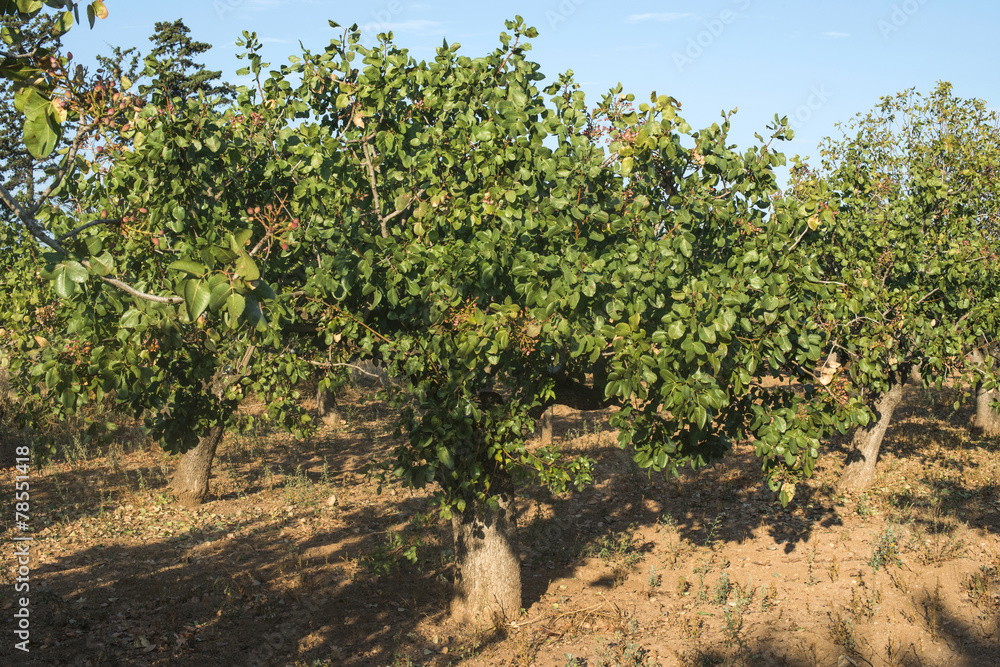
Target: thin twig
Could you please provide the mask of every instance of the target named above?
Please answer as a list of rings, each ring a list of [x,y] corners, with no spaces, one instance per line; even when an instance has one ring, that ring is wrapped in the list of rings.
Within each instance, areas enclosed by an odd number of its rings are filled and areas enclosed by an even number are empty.
[[[95,125],[81,125],[78,129],[76,135],[71,143],[70,147],[52,182],[41,194],[28,212],[28,214],[34,217],[51,194],[61,184],[68,172],[75,162],[75,158],[83,143],[89,136]]]
[[[568,616],[575,615],[587,612],[592,611],[605,605],[608,601],[602,601],[602,602],[583,609],[574,610],[557,615],[547,615],[541,616],[535,619],[519,623],[509,623],[508,626],[516,629],[524,627],[546,619],[557,620]]]
[[[347,363],[337,363],[319,362],[310,360],[306,362],[314,366],[322,368],[346,367],[376,379],[382,379],[382,376],[368,371],[356,365]]]
[[[377,190],[376,181],[376,173],[372,156],[370,152],[369,144],[366,142],[362,144],[362,149],[365,156],[365,164],[367,168],[375,209],[378,216],[381,228],[381,233],[383,238],[388,238],[389,234],[387,224],[387,219],[382,216],[380,198]]]

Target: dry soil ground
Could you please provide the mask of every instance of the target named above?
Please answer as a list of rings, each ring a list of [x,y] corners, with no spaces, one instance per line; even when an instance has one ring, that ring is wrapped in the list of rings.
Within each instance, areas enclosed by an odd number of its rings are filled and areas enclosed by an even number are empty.
[[[355,393],[344,399],[346,422],[299,443],[277,433],[227,439],[217,463],[210,502],[195,510],[177,507],[165,488],[172,460],[134,436],[98,452],[70,442],[65,460],[32,471],[31,654],[16,653],[13,646],[13,476],[8,445],[4,448],[2,566],[0,665],[429,665],[530,665],[567,667],[625,665],[1000,665],[1000,443],[969,433],[970,412],[951,408],[952,393],[911,388],[886,443],[877,483],[866,495],[846,496],[834,491],[844,443],[833,442],[815,479],[800,487],[792,505],[783,509],[762,483],[752,447],[740,446],[726,464],[675,480],[643,474],[617,446],[604,414],[561,411],[556,418],[557,442],[597,459],[596,484],[582,492],[554,496],[538,488],[523,488],[520,519],[525,610],[502,627],[476,631],[450,624],[446,611],[453,566],[448,532],[431,513],[427,494],[389,485],[380,496],[365,466],[389,456],[393,412],[373,397]]]

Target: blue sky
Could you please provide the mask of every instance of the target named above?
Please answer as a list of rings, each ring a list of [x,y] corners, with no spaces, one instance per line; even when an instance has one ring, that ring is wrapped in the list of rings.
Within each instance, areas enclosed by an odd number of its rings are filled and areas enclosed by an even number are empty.
[[[235,81],[237,41],[243,30],[255,31],[265,45],[265,60],[276,66],[300,51],[299,41],[315,53],[334,35],[326,21],[361,25],[372,43],[378,31],[393,30],[396,42],[418,59],[430,59],[443,39],[462,43],[462,52],[473,57],[494,49],[505,20],[519,14],[540,32],[530,55],[550,78],[571,68],[592,103],[619,81],[642,102],[654,91],[672,96],[683,104],[682,114],[695,129],[717,121],[722,110],[740,109],[733,121],[733,142],[747,147],[776,114],[789,116],[797,136],[782,148],[786,154],[817,155],[816,146],[824,136],[838,135],[835,124],[873,107],[880,97],[913,87],[928,93],[940,79],[953,82],[957,96],[983,98],[991,108],[1000,108],[1000,77],[996,70],[1000,3],[936,0],[808,2],[783,2],[775,0],[713,0],[702,2],[597,2],[593,0],[536,0],[530,3],[416,2],[397,0],[352,3],[317,0],[179,0],[168,2],[105,0],[111,15],[90,31],[84,26],[73,29],[64,41],[80,62],[110,44],[147,50],[154,23],[183,18],[195,39],[215,45],[204,58],[206,65]]]

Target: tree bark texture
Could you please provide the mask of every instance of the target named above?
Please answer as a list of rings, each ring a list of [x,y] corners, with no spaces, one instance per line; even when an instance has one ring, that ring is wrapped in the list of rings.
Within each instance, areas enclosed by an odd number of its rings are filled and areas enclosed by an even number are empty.
[[[993,402],[1000,399],[1000,394],[996,389],[988,391],[984,390],[981,385],[977,386],[976,397],[976,401],[977,409],[974,427],[986,436],[992,437],[996,437],[1000,436],[1000,412],[998,412],[991,407]]]
[[[202,503],[209,493],[209,481],[213,459],[217,448],[222,439],[224,432],[224,426],[214,426],[205,436],[200,438],[197,446],[183,454],[179,464],[172,477],[171,488],[181,504],[187,506],[196,506]]]
[[[996,389],[987,391],[983,389],[982,382],[978,382],[975,387],[976,401],[976,415],[973,428],[986,436],[993,437],[1000,436],[1000,414],[991,408],[992,403],[1000,397],[1000,393]],[[973,350],[971,357],[974,364],[981,366],[985,366],[990,350]]]
[[[453,619],[463,624],[494,624],[516,618],[521,607],[521,584],[514,488],[505,472],[496,472],[497,476],[505,476],[499,480],[500,492],[497,497],[498,507],[494,509],[485,504],[474,507],[470,505],[460,514],[454,513],[452,522],[458,570],[455,581],[455,592],[451,609]]]
[[[329,389],[318,388],[316,401],[318,414],[323,423],[329,426],[335,426],[340,424],[342,420],[342,416],[338,408],[336,401],[335,392]]]
[[[908,374],[897,374],[890,390],[878,398],[874,406],[875,420],[864,427],[860,427],[854,432],[851,447],[840,482],[840,487],[849,490],[860,490],[869,487],[874,480],[876,464],[883,438],[891,421],[893,412],[902,400],[904,383]]]

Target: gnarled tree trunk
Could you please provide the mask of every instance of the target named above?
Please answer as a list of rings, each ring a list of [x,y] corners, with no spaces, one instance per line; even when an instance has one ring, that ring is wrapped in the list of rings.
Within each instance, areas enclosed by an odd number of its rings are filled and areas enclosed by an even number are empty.
[[[316,401],[318,414],[323,423],[329,426],[335,426],[341,424],[342,418],[336,402],[335,392],[329,389],[318,388]]]
[[[992,403],[1000,398],[1000,393],[995,389],[986,391],[980,381],[975,387],[976,399],[976,415],[973,427],[984,435],[993,437],[1000,436],[1000,413],[992,409]],[[986,365],[988,351],[974,350],[971,356],[974,363],[981,366]]]
[[[1000,398],[1000,394],[996,389],[987,391],[983,389],[981,384],[977,386],[976,397],[976,403],[977,409],[974,427],[982,432],[983,435],[994,437],[1000,436],[1000,413],[992,408],[992,403]]]
[[[205,435],[200,438],[197,446],[183,454],[171,481],[171,489],[177,497],[180,504],[188,506],[197,506],[203,502],[209,491],[209,481],[213,459],[217,448],[222,439],[224,432],[224,427],[220,425],[214,427]]]
[[[864,427],[859,427],[853,435],[851,449],[840,482],[841,488],[851,490],[865,489],[874,481],[876,464],[881,444],[891,420],[893,412],[902,400],[904,383],[908,373],[896,373],[889,391],[879,397],[874,406],[875,420]]]
[[[464,624],[491,624],[515,618],[521,607],[521,586],[516,514],[513,485],[506,473],[496,471],[494,478],[494,489],[499,489],[496,510],[487,505],[467,506],[463,514],[454,513],[452,521],[458,570],[455,581],[455,592],[451,609],[453,619]]]

